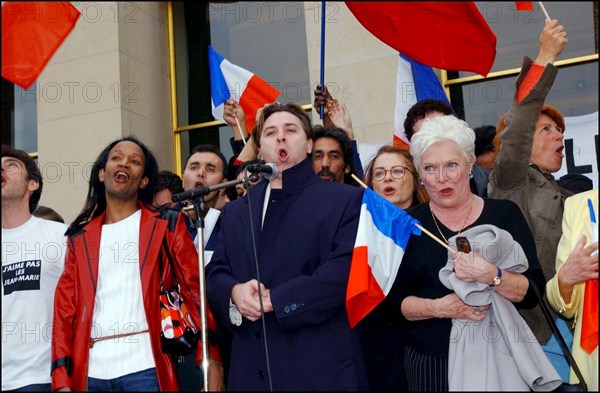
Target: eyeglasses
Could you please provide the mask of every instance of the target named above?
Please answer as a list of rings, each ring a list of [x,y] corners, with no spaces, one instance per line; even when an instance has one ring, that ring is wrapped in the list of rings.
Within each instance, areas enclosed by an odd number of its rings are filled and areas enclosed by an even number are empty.
[[[379,181],[383,180],[386,176],[389,171],[393,178],[400,179],[404,177],[406,172],[408,169],[401,165],[397,165],[388,170],[383,168],[375,168],[373,171],[373,178],[375,181]]]

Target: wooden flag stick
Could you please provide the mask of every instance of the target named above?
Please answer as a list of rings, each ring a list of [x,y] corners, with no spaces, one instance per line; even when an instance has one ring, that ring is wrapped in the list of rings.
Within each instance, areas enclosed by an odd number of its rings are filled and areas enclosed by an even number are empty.
[[[423,227],[419,224],[415,224],[415,226],[421,230],[422,232],[426,234],[438,243],[449,250],[452,254],[456,254],[457,251],[456,251],[449,247],[450,246],[437,237],[432,233]],[[352,173],[351,177],[364,188],[366,189],[367,185],[359,179],[356,175]]]
[[[368,188],[368,186],[359,178],[353,173],[352,172],[351,176],[355,181],[361,185],[364,189]]]
[[[420,229],[426,234],[438,243],[449,250],[453,255],[458,251],[453,250],[448,244],[441,240],[429,231],[420,225],[419,224],[415,224],[416,227]]]
[[[540,7],[545,15],[546,19],[549,21],[551,21],[551,19],[542,1],[537,2],[539,3]]]
[[[234,113],[234,116],[237,126],[239,132],[242,138],[242,140],[245,147],[246,144],[246,140],[241,129],[241,127],[238,119],[236,115]]]

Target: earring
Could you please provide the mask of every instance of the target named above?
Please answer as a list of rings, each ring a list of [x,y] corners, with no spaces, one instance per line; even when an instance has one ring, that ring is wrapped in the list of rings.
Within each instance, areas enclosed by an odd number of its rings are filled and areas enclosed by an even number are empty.
[[[420,183],[423,187],[425,184],[424,180],[420,180]]]
[[[470,172],[469,177],[469,179],[473,179],[473,177],[474,177],[472,172]]]

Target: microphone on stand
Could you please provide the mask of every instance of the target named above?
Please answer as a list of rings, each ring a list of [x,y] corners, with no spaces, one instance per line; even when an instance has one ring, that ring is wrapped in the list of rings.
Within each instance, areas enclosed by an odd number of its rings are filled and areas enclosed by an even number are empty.
[[[262,175],[265,179],[270,180],[276,178],[278,174],[278,170],[277,166],[273,163],[267,163],[265,164],[253,164],[248,166],[247,169],[249,173]]]

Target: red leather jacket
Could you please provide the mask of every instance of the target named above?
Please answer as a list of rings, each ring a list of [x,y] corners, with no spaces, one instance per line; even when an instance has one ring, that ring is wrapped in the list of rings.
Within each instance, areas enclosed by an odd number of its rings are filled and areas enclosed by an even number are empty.
[[[65,269],[56,288],[54,308],[54,319],[52,335],[52,390],[67,386],[76,391],[83,391],[87,386],[90,335],[98,273],[100,235],[106,214],[103,214],[90,222],[79,232],[69,236],[67,257],[65,263]],[[174,261],[180,268],[187,285],[181,285],[181,293],[197,327],[201,327],[198,309],[189,291],[193,292],[195,299],[199,299],[198,256],[181,213],[171,222],[161,218],[159,213],[140,204],[141,210],[139,257],[144,305],[159,384],[161,391],[179,391],[179,383],[172,357],[162,352],[160,337],[161,332],[159,258],[164,237]],[[172,274],[167,258],[163,254],[163,282],[171,282]],[[216,330],[216,323],[208,307],[207,321],[211,336]],[[211,344],[209,352],[210,358],[221,361],[216,344]],[[202,352],[199,339],[197,363],[201,361]],[[181,284],[181,275],[177,275]]]

